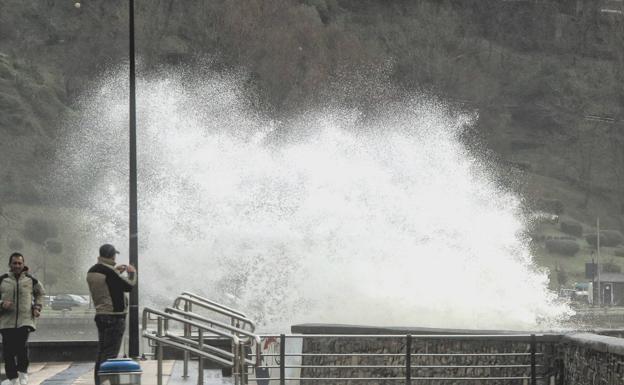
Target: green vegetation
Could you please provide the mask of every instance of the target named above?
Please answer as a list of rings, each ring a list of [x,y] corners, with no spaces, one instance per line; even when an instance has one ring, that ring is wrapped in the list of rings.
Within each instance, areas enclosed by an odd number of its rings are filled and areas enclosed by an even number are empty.
[[[541,266],[547,267],[550,271],[550,288],[555,289],[562,287],[571,287],[576,282],[589,281],[585,276],[585,264],[594,261],[598,261],[598,256],[595,245],[588,242],[585,236],[572,236],[562,231],[557,223],[541,222],[535,224],[532,242],[532,249],[537,263]],[[624,272],[624,260],[622,250],[622,241],[609,247],[601,246],[600,256],[601,272]],[[568,252],[569,242],[575,243],[574,253]],[[548,247],[551,242],[562,242],[554,247]],[[593,231],[595,236],[595,228],[587,230]]]
[[[545,238],[536,238],[535,251],[539,262],[553,271],[565,271],[570,281],[579,280],[591,252],[591,233],[597,216],[607,229],[624,231],[624,136],[621,129],[624,104],[624,15],[601,12],[602,2],[593,0],[504,1],[500,0],[321,0],[171,1],[156,0],[137,3],[137,45],[141,74],[156,71],[163,66],[209,67],[219,71],[239,71],[248,75],[249,88],[258,94],[258,108],[278,117],[329,103],[358,107],[371,112],[386,101],[425,91],[460,108],[478,112],[479,121],[465,132],[465,143],[481,152],[492,151],[488,158],[498,164],[502,183],[525,197],[527,209],[548,211],[560,216],[561,224],[538,224],[529,231],[540,236],[572,237],[579,250],[566,257],[546,248]],[[72,112],[73,104],[94,78],[126,61],[126,4],[118,1],[86,2],[77,10],[71,2],[32,0],[3,0],[0,4],[0,134],[0,209],[0,250],[20,248],[50,259],[49,272],[61,286],[65,254],[76,250],[68,234],[72,229],[39,213],[75,205],[73,197],[50,197],[44,179],[55,150],[55,140],[63,133],[58,119]],[[620,266],[622,250],[606,244],[605,257]]]
[[[547,239],[545,242],[545,247],[550,253],[554,253],[569,256],[574,256],[581,249],[577,242],[573,239]]]

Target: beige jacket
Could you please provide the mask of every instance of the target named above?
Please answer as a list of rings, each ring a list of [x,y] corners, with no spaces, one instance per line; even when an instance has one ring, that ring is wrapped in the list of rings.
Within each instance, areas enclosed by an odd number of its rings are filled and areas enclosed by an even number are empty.
[[[126,293],[131,291],[137,283],[137,273],[128,273],[127,277],[124,276],[115,269],[115,262],[113,259],[98,257],[98,263],[90,268],[87,274],[87,281],[92,299],[96,310],[96,314],[123,315],[127,313],[128,303]]]
[[[26,272],[29,270],[25,268],[18,278],[12,272],[6,273],[0,276],[0,301],[4,302],[8,300],[12,302],[13,306],[7,310],[0,307],[0,329],[27,327],[33,331],[36,329],[36,319],[33,314],[33,308],[37,307],[40,311],[42,309],[43,299],[45,292],[41,282]]]

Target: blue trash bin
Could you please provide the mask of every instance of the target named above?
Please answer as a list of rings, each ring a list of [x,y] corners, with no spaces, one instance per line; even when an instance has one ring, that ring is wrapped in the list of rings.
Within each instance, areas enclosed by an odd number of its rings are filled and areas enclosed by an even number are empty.
[[[139,364],[135,360],[125,359],[109,359],[101,364],[98,374],[101,385],[141,385],[141,378],[142,370]]]

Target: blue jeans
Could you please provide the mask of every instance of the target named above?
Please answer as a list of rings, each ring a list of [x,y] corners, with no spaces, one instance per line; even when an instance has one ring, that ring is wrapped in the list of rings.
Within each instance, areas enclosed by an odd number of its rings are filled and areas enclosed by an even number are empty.
[[[96,315],[95,320],[98,331],[98,351],[94,371],[95,385],[100,385],[98,373],[101,363],[110,358],[116,358],[119,352],[121,345],[125,329],[125,315]]]

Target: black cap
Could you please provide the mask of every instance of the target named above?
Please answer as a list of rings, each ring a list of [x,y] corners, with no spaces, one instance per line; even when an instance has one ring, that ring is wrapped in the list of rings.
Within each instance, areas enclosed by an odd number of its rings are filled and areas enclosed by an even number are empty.
[[[115,254],[119,254],[119,250],[118,252],[113,245],[109,244],[105,244],[100,247],[99,252],[100,257],[111,258],[115,256]]]

